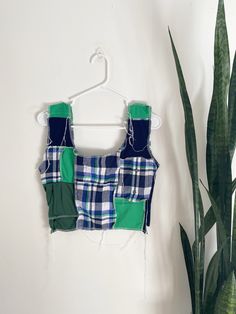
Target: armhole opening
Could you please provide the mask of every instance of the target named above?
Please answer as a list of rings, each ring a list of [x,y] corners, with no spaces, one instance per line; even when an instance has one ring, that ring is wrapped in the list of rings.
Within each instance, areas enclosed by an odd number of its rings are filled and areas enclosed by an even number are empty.
[[[147,147],[150,157],[153,159],[156,164],[157,168],[161,167],[160,166],[160,164],[154,155],[152,151],[151,144],[151,140],[149,139]]]

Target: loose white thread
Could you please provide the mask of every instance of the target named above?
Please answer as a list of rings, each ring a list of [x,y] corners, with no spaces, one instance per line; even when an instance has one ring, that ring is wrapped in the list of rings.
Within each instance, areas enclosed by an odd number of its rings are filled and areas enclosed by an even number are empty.
[[[48,123],[48,127],[47,144],[46,143],[47,147],[47,148],[45,152],[46,156],[47,163],[47,167],[46,168],[42,173],[44,173],[49,169],[51,162],[50,163],[49,152],[50,144],[52,143],[52,139],[50,137],[50,128],[49,121]],[[67,117],[66,119],[65,128],[64,126],[64,131],[63,135],[62,140],[59,146],[62,146],[63,142],[66,144],[66,133],[68,125],[69,117]],[[48,121],[50,120],[46,120]]]
[[[134,136],[134,130],[132,118],[130,120],[131,131],[131,135],[129,137],[129,143],[132,147],[134,151],[138,152],[143,151],[149,144],[147,140],[147,143],[142,149],[138,150],[135,149],[133,144],[134,144],[135,139]],[[133,143],[131,143],[131,138],[132,140]]]
[[[51,144],[52,142],[52,140],[50,136],[50,129],[49,118],[47,118],[47,126],[48,130],[47,139],[47,146]]]
[[[47,147],[45,151],[46,156],[45,157],[47,158],[45,158],[47,162],[47,166],[45,170],[41,172],[42,174],[46,172],[49,169],[50,165],[50,161],[48,155],[48,151],[49,147],[52,142],[52,139],[50,137],[50,129],[49,120],[47,117],[47,127],[48,129],[46,141],[46,145]]]
[[[65,138],[67,129],[69,117],[67,117],[66,120],[66,124],[65,125],[63,137],[60,145],[61,147],[63,142],[66,144],[66,142]]]
[[[104,234],[105,230],[102,230],[101,238],[99,242],[98,249],[101,249],[102,243],[104,238]]]
[[[136,230],[133,230],[132,233],[127,240],[123,245],[119,243],[104,243],[104,237],[101,237],[100,242],[101,243],[102,241],[102,245],[108,247],[119,247],[120,251],[121,250],[127,246],[127,245],[130,241],[133,236],[137,235]],[[98,244],[99,242],[90,238],[87,234],[88,231],[85,231],[81,234],[84,236],[92,243],[94,243]],[[117,229],[111,229],[108,231],[114,231]],[[125,230],[127,231],[127,229],[122,229]],[[103,230],[104,232],[107,230]]]
[[[146,265],[147,259],[146,244],[146,234],[144,234],[144,300],[146,300]]]
[[[130,236],[129,236],[127,240],[124,244],[124,246],[123,244],[120,248],[120,250],[123,250],[128,244],[135,234],[135,231],[133,231]]]

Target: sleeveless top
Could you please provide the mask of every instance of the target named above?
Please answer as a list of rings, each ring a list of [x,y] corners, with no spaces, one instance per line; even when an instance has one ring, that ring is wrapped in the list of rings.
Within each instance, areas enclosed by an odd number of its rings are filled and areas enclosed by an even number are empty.
[[[48,128],[47,141],[42,160],[38,168],[48,207],[48,216],[51,233],[57,230],[67,231],[81,229],[92,230],[121,229],[138,230],[147,233],[147,226],[150,226],[151,203],[157,170],[161,164],[153,157],[150,147],[151,117],[151,106],[145,103],[128,103],[127,131],[125,139],[121,146],[116,152],[103,155],[83,156],[79,155],[78,150],[75,145],[72,124],[73,119],[71,103],[62,102],[49,105],[47,122]]]

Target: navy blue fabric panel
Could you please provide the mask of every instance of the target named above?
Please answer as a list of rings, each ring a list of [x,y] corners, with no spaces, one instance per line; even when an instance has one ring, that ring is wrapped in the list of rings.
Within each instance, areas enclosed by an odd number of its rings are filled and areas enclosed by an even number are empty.
[[[132,138],[131,135],[127,134],[126,147],[122,150],[121,154],[121,158],[142,156],[145,158],[151,158],[150,154],[147,147],[144,147],[148,144],[150,132],[150,126],[151,120],[147,120],[141,119],[143,120],[128,119],[128,129],[130,134],[132,132],[130,131],[131,125],[132,122],[133,136],[135,138]],[[129,143],[129,136],[130,138],[131,136],[130,141]],[[131,142],[132,146],[130,143]]]
[[[51,141],[52,141],[50,145],[56,146],[60,146],[60,145],[69,147],[73,147],[73,142],[72,131],[70,131],[70,125],[69,127],[70,120],[65,118],[57,117],[52,117],[48,119],[49,125],[49,134]],[[65,140],[62,144],[63,137],[65,132],[66,132],[65,136]]]
[[[149,199],[146,201],[145,214],[145,218],[143,228],[143,232],[146,233],[146,227],[149,226],[150,226],[151,216],[151,207],[152,197],[153,193],[154,185],[155,182],[153,181],[152,189],[151,190]]]
[[[148,198],[146,202],[145,213],[145,222],[143,227],[143,231],[146,232],[146,226],[150,226],[151,218],[151,206],[153,193],[155,182],[155,178],[153,178],[152,187],[150,193],[149,200]]]
[[[144,221],[143,228],[142,232],[143,231],[145,234],[147,230],[147,221],[146,223],[147,219],[147,201],[146,203],[145,216]]]
[[[147,226],[150,226],[151,214],[151,206],[152,198],[154,187],[155,182],[153,179],[153,183],[152,188],[150,194],[150,196],[147,202]]]

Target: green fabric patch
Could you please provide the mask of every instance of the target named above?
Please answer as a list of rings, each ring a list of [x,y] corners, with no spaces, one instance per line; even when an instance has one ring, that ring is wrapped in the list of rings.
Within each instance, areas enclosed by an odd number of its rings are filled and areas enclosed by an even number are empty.
[[[128,114],[131,119],[149,119],[151,116],[151,107],[148,105],[144,103],[132,103],[128,105]]]
[[[73,147],[65,147],[62,152],[60,158],[60,169],[62,181],[65,182],[73,183],[74,181],[74,160],[75,156],[74,154]]]
[[[69,103],[68,105],[67,103],[62,102],[60,103],[56,103],[49,106],[49,118],[52,117],[59,117],[66,118],[68,117],[72,119],[72,109]]]
[[[74,197],[74,184],[62,182],[47,183],[43,185],[46,195],[46,197],[49,209],[48,212],[49,224],[53,233],[56,229],[67,230],[72,230],[76,228],[76,221],[78,214],[75,204]]]
[[[128,199],[120,197],[114,197],[114,206],[116,210],[117,215],[115,224],[113,226],[114,229],[123,229],[142,230],[143,228],[144,221],[145,215],[145,209],[146,199],[142,200],[138,200],[132,201]]]
[[[71,231],[76,229],[76,225],[77,217],[58,217],[56,218],[50,218],[49,220],[49,224],[51,229],[51,233],[55,232],[57,230],[67,231]]]

